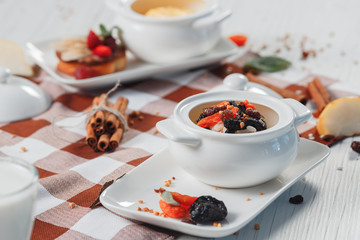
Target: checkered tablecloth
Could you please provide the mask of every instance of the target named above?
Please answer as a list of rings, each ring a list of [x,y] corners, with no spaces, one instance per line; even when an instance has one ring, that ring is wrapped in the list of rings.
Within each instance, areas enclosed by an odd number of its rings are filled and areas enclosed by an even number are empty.
[[[136,119],[122,140],[120,146],[113,152],[95,152],[84,143],[86,134],[84,122],[86,118],[84,112],[91,104],[94,96],[106,91],[106,89],[86,92],[70,91],[53,81],[46,81],[49,76],[41,70],[35,81],[54,99],[50,109],[32,119],[0,125],[0,154],[23,159],[35,165],[39,172],[38,195],[34,211],[35,221],[31,239],[172,239],[177,233],[143,224],[117,215],[100,206],[94,209],[89,208],[96,198],[103,184],[120,176],[130,171],[167,146],[167,139],[157,132],[155,126],[156,122],[165,119],[171,115],[174,108],[177,103],[188,96],[206,91],[222,83],[223,78],[228,74],[242,71],[239,66],[243,63],[244,56],[231,63],[218,65],[145,79],[139,82],[121,86],[108,100],[114,102],[120,96],[127,97],[129,101],[127,113],[138,110],[145,119]],[[341,84],[337,81],[323,76],[316,76],[293,68],[283,72],[264,75],[260,77],[279,87],[302,91],[306,94],[306,83],[318,77],[330,92],[333,98],[337,98],[352,95],[360,95],[353,87]],[[315,133],[314,127],[316,119],[312,119],[298,128],[303,137],[307,137],[311,133]],[[309,101],[308,106],[314,109],[313,101]],[[68,205],[72,202],[77,205],[73,208]]]

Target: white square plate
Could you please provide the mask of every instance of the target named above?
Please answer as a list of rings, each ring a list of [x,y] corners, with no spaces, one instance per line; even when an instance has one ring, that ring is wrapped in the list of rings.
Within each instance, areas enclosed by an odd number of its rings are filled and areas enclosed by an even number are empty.
[[[158,226],[188,234],[203,237],[222,237],[232,234],[244,226],[254,218],[281,194],[313,168],[325,159],[330,154],[330,149],[326,146],[316,142],[301,138],[299,146],[299,152],[297,157],[292,164],[277,177],[274,179],[261,185],[249,188],[237,189],[229,189],[217,188],[201,183],[188,174],[175,164],[171,158],[167,149],[153,156],[110,186],[101,195],[100,200],[103,205],[110,210],[120,215]],[[160,198],[153,190],[162,187],[170,191],[174,191],[184,194],[193,196],[210,195],[224,202],[228,210],[228,215],[222,223],[221,228],[210,225],[194,225],[180,221],[182,220],[161,217],[142,211],[137,211],[137,207],[153,209],[157,211],[161,212],[158,202]],[[171,179],[175,177],[170,187],[164,187],[164,181]],[[138,200],[144,200],[142,204],[138,203]],[[249,197],[252,201],[244,201]],[[261,192],[265,193],[262,195],[258,194]]]
[[[125,69],[121,71],[97,77],[79,80],[61,73],[56,70],[58,59],[56,56],[55,51],[51,44],[60,40],[58,39],[49,40],[36,43],[27,43],[26,45],[28,54],[34,59],[36,63],[53,77],[57,82],[82,89],[86,89],[103,87],[113,85],[120,79],[122,83],[136,80],[157,74],[193,68],[217,62],[231,55],[245,53],[246,49],[245,47],[238,47],[226,38],[221,38],[215,47],[207,53],[203,55],[180,61],[161,64],[155,64],[142,61],[135,57],[127,50],[127,65]]]

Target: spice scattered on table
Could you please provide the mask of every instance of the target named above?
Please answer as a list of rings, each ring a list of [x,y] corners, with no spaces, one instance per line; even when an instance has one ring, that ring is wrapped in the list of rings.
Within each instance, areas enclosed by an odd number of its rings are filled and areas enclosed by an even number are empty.
[[[302,195],[296,195],[293,197],[289,198],[289,202],[293,204],[300,204],[302,203],[304,199],[303,199]]]
[[[254,229],[256,230],[260,230],[260,225],[258,224],[254,224]]]

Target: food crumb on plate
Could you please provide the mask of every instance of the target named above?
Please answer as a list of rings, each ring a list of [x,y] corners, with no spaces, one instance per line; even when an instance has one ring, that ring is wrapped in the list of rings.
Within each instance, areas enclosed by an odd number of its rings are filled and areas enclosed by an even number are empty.
[[[72,202],[70,204],[69,202],[69,206],[71,209],[75,208],[75,204],[76,203]]]
[[[213,222],[213,226],[218,227],[222,227],[222,224],[218,222]]]
[[[246,198],[245,201],[250,201],[251,199],[250,198]]]

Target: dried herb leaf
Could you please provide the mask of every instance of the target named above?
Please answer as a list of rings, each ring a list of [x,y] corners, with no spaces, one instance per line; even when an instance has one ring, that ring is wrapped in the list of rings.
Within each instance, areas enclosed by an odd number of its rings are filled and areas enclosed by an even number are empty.
[[[291,64],[290,62],[284,59],[274,56],[267,56],[263,57],[259,56],[261,57],[257,57],[247,60],[245,64],[244,68],[248,73],[248,71],[256,73],[263,72],[274,72],[283,70],[289,67]]]
[[[175,206],[181,206],[179,205],[181,204],[176,201],[174,199],[171,193],[172,192],[166,191],[164,191],[161,195],[161,197],[164,201],[170,205]]]
[[[104,190],[114,183],[114,180],[113,180],[106,182],[102,187],[99,192],[98,196],[95,201],[91,204],[89,208],[93,209],[94,208],[99,206],[103,206],[102,205],[100,202],[100,196]],[[126,173],[124,173],[124,174],[117,178],[115,181],[123,177]]]

